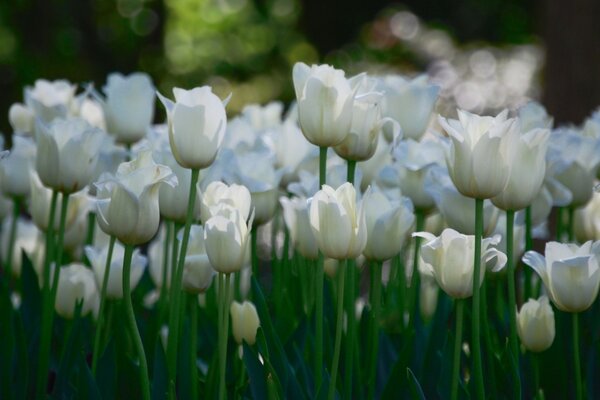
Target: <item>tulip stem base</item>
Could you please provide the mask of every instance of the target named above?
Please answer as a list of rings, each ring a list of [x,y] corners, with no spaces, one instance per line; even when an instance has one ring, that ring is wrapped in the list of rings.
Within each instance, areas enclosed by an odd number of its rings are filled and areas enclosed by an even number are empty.
[[[110,239],[103,278],[101,289],[99,310],[93,349],[92,362],[92,374],[95,378],[98,360],[100,345],[102,335],[102,331],[104,319],[104,310],[106,302],[106,294],[109,278],[114,247],[116,240],[116,236],[111,236]]]
[[[371,338],[370,342],[372,346],[370,352],[368,386],[368,399],[375,399],[375,390],[379,344],[379,323],[381,311],[382,274],[382,264],[378,260],[371,263],[372,273],[372,283],[371,285],[372,291],[370,300],[372,309],[371,320],[371,329],[370,334]]]
[[[574,360],[575,378],[576,396],[576,400],[583,400],[583,384],[582,379],[580,357],[579,334],[579,313],[574,312],[576,313],[572,313],[573,354]]]
[[[175,279],[171,282],[172,296],[169,318],[169,331],[167,349],[167,363],[169,379],[169,394],[171,399],[175,399],[175,391],[177,371],[177,361],[178,345],[181,310],[181,289],[183,272],[192,222],[193,222],[198,179],[199,177],[199,169],[192,169],[186,218],[180,251],[177,257],[177,264],[173,264]],[[174,234],[175,238],[177,234],[175,230]]]
[[[455,299],[455,309],[456,313],[455,320],[455,333],[453,354],[453,358],[451,382],[451,400],[455,400],[458,399],[458,387],[460,379],[460,358],[462,346],[463,315],[465,299]]]
[[[335,397],[337,376],[338,372],[340,354],[341,350],[341,342],[343,326],[343,316],[345,276],[347,266],[347,262],[345,261],[340,263],[337,274],[338,282],[337,300],[336,321],[336,328],[334,349],[329,388],[328,393],[328,399],[333,400]],[[351,354],[346,356],[350,358]]]
[[[145,400],[150,400],[150,386],[148,372],[147,362],[142,340],[137,327],[131,296],[131,286],[130,282],[132,257],[134,249],[132,245],[125,245],[123,264],[123,297],[127,321],[129,333],[134,345],[135,351],[137,354],[139,362],[139,374],[142,387],[142,398]]]
[[[485,399],[485,390],[483,378],[481,348],[480,323],[481,312],[480,314],[480,281],[479,279],[481,267],[481,245],[483,233],[483,199],[475,199],[476,203],[475,216],[475,233],[474,256],[473,288],[472,311],[472,334],[473,370],[476,393],[476,398],[481,399]]]

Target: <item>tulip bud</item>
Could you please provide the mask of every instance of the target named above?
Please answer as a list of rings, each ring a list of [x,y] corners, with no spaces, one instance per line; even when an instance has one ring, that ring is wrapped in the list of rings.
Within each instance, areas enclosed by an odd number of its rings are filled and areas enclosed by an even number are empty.
[[[522,306],[520,312],[517,313],[517,329],[519,337],[526,349],[533,352],[541,352],[547,349],[552,345],[555,335],[555,321],[553,311],[546,296],[542,296],[538,300],[530,299]]]
[[[93,272],[83,264],[74,263],[61,267],[58,283],[55,306],[56,311],[62,318],[73,319],[77,302],[83,301],[81,313],[81,316],[85,316],[91,311],[96,311],[99,305],[99,295]]]
[[[175,102],[157,93],[167,112],[169,131],[169,138],[172,152],[176,160],[182,167],[192,169],[202,169],[211,165],[215,159],[224,137],[227,123],[225,108],[229,98],[222,102],[212,91],[211,87],[205,86],[188,90],[173,88]]]
[[[34,113],[29,108],[22,104],[18,103],[11,104],[9,111],[9,121],[15,133],[24,134],[30,134],[33,132],[34,122]]]
[[[250,345],[254,345],[256,341],[256,337],[258,329],[260,326],[260,322],[258,314],[254,304],[248,301],[244,301],[243,303],[234,302],[231,304],[230,309],[232,324],[232,333],[237,343],[241,345],[244,341]]]
[[[207,220],[204,227],[204,237],[206,252],[211,264],[216,271],[223,273],[230,273],[240,271],[244,264],[249,244],[250,233],[253,217],[251,216],[248,225],[239,210],[231,207],[224,207],[219,210],[218,214]]]

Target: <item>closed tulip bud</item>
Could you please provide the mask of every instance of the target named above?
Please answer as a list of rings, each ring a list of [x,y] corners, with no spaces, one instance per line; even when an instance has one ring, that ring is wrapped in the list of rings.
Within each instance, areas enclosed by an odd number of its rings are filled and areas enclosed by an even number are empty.
[[[244,301],[243,303],[234,302],[231,304],[230,309],[232,324],[232,332],[235,340],[240,346],[244,342],[251,346],[255,344],[257,332],[260,326],[260,322],[258,314],[254,304],[248,301]]]
[[[18,134],[30,134],[33,132],[34,124],[34,119],[35,117],[33,111],[26,106],[20,103],[15,103],[10,106],[9,112],[9,121],[14,132]]]
[[[315,260],[318,258],[318,248],[317,243],[311,228],[309,214],[309,204],[306,198],[292,197],[294,198],[281,197],[280,200],[283,210],[284,221],[289,232],[291,240],[297,252],[305,258]]]
[[[106,175],[96,184],[97,190],[97,221],[104,232],[117,238],[125,244],[134,245],[145,243],[151,239],[157,232],[160,220],[158,192],[161,184],[166,183],[174,186],[178,183],[176,177],[167,166],[156,164],[153,159],[150,151],[142,151],[135,160],[120,165],[115,176]]]
[[[74,317],[75,310],[77,302],[82,302],[81,316],[85,316],[91,311],[96,312],[99,305],[99,295],[98,291],[92,270],[79,263],[74,263],[61,267],[57,289],[55,307],[57,313],[63,318],[70,319]]]
[[[293,73],[293,80],[298,107],[298,114],[299,124],[307,140],[312,144],[323,147],[336,146],[344,140],[350,131],[352,120],[355,90],[352,86],[352,82],[346,79],[344,71],[336,69],[328,65],[314,65],[310,67],[302,62],[294,64]]]
[[[600,254],[600,241],[589,241],[580,246],[555,242],[547,242],[544,256],[534,251],[528,251],[523,257],[523,262],[533,268],[540,277],[552,302],[562,311],[571,312],[579,312],[584,311],[590,307],[597,297],[600,284],[600,268],[598,258]]]
[[[326,184],[312,199],[310,206],[310,224],[319,248],[326,257],[342,260],[357,258],[364,250],[367,240],[367,231],[365,214],[362,202],[357,204],[355,187],[350,183],[345,183],[336,190]]]
[[[124,247],[116,242],[113,251],[110,266],[109,278],[106,289],[106,296],[110,299],[123,299],[123,267]],[[108,246],[100,249],[90,246],[85,246],[85,253],[91,264],[97,282],[98,288],[102,288],[106,265],[106,261],[108,254]],[[130,276],[130,284],[132,292],[138,284],[145,270],[148,261],[146,257],[140,253],[140,249],[135,249],[132,256]]]
[[[393,203],[382,193],[378,191],[370,191],[363,199],[363,206],[365,213],[367,232],[367,242],[363,253],[367,259],[380,261],[384,261],[390,259],[401,251],[405,241],[407,234],[412,227],[415,219],[413,212],[412,205],[409,199],[403,198]]]
[[[76,108],[75,99],[76,86],[65,80],[48,81],[43,79],[35,80],[34,87],[25,87],[25,102],[28,108],[32,110],[36,116],[46,123],[58,118],[65,118],[72,114],[73,109]]]
[[[542,296],[538,300],[530,299],[522,306],[520,312],[517,313],[517,330],[520,340],[527,350],[534,352],[541,352],[547,349],[552,345],[555,335],[555,321],[553,311],[546,296]]]
[[[72,118],[66,120],[60,119],[55,120],[48,125],[39,124],[37,131],[37,146],[36,169],[41,180],[46,186],[64,193],[74,193],[89,184],[95,171],[95,167],[102,142],[102,134],[100,130],[92,127],[82,119]]]
[[[239,210],[244,220],[247,220],[250,214],[251,204],[252,201],[250,192],[245,186],[234,184],[228,185],[220,181],[214,181],[207,186],[202,196],[201,218],[204,222],[213,216],[217,214],[219,209],[224,205],[235,208]]]
[[[427,76],[422,75],[410,80],[408,80],[400,76],[392,76],[382,78],[377,89],[383,91],[384,95],[384,101],[383,116],[391,118],[399,123],[405,137],[419,140],[425,132],[428,125],[440,91],[440,87],[435,85],[431,85],[427,83]],[[394,138],[389,130],[385,130],[386,139],[391,142]]]
[[[4,195],[8,197],[25,197],[29,195],[31,190],[29,178],[33,170],[36,153],[36,147],[34,141],[30,138],[15,135],[13,138],[13,146],[7,157],[0,159],[0,186]]]
[[[216,271],[223,273],[233,273],[241,270],[245,262],[248,249],[253,216],[247,224],[241,212],[237,209],[229,207],[222,207],[217,214],[206,221],[204,227],[204,239],[206,251],[211,264]]]
[[[442,117],[438,118],[441,125],[451,138],[452,144],[447,161],[448,168],[451,179],[460,193],[470,198],[486,199],[496,196],[506,187],[515,150],[515,145],[518,133],[518,126],[513,119],[507,119],[508,112],[506,110],[494,117],[484,117],[458,110],[459,120],[446,119]]]
[[[208,167],[214,162],[224,137],[227,123],[225,108],[229,98],[222,102],[212,91],[211,87],[206,86],[188,90],[173,88],[175,98],[174,102],[158,93],[159,98],[165,107],[167,112],[171,150],[176,160],[182,167],[192,169],[200,169]]]
[[[541,189],[546,173],[546,153],[550,131],[546,129],[535,129],[518,136],[518,143],[514,148],[514,157],[507,185],[501,193],[492,199],[493,204],[504,210],[519,210],[525,208],[531,204]]]
[[[108,76],[107,84],[102,88],[107,98],[103,99],[99,96],[95,96],[102,106],[108,132],[116,137],[117,143],[132,144],[145,137],[154,117],[155,88],[148,74],[138,72],[125,76],[119,73],[113,73]]]
[[[203,293],[211,286],[215,272],[207,255],[204,242],[204,229],[198,225],[191,226],[189,242],[184,262],[183,281],[183,288],[190,293],[195,294]],[[183,236],[181,231],[177,238],[181,241]]]
[[[438,238],[427,232],[417,232],[412,235],[424,238],[426,243],[421,246],[421,257],[424,262],[424,266],[435,278],[438,284],[449,296],[459,299],[467,298],[472,296],[473,286],[474,262],[473,258],[475,243],[475,237],[471,235],[463,235],[452,229],[447,228]],[[499,244],[501,238],[497,235],[491,238],[484,238],[481,243],[481,260],[482,266],[480,270],[479,285],[483,282],[487,267],[495,272],[503,268],[507,260],[506,255],[491,246]]]

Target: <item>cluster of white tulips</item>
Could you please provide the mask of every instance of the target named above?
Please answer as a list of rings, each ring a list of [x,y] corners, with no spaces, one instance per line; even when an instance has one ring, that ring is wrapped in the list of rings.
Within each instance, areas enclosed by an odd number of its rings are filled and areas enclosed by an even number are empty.
[[[285,112],[282,103],[247,106],[240,115],[227,120],[226,103],[207,86],[187,90],[173,88],[173,100],[157,92],[147,74],[111,75],[102,90],[59,81],[38,80],[9,111],[13,143],[0,160],[2,299],[10,299],[10,310],[0,309],[3,322],[28,320],[33,306],[36,335],[28,333],[29,381],[6,369],[1,382],[17,382],[30,397],[63,396],[82,380],[109,397],[120,396],[124,381],[115,375],[132,368],[137,375],[128,385],[135,397],[149,398],[386,398],[418,393],[456,399],[468,392],[474,398],[496,397],[497,381],[509,379],[512,399],[545,393],[534,354],[551,348],[558,328],[552,306],[572,316],[572,359],[574,389],[567,394],[582,400],[590,374],[580,355],[580,314],[596,304],[600,285],[600,214],[600,196],[593,194],[600,161],[600,111],[592,115],[583,126],[552,129],[552,119],[537,102],[490,117],[458,110],[457,119],[434,115],[440,89],[422,76],[415,78],[361,74],[350,78],[332,66],[297,63],[292,72],[297,102]],[[429,340],[427,351],[450,360],[440,379],[451,383],[442,387],[424,382],[436,359],[417,354]],[[153,125],[156,94],[166,110],[166,125]],[[555,208],[555,240],[549,241],[549,216]],[[546,241],[545,256],[533,251],[533,239]],[[448,333],[447,342],[435,347],[435,329]],[[109,357],[116,341],[128,358]],[[12,337],[23,333],[22,322],[9,323]],[[76,365],[72,353],[84,352],[86,360]],[[230,352],[229,323],[238,351]],[[7,366],[20,365],[11,348]],[[505,369],[494,365],[499,358],[507,360]],[[17,396],[21,389],[6,389],[10,396]],[[90,320],[87,337],[81,322]]]

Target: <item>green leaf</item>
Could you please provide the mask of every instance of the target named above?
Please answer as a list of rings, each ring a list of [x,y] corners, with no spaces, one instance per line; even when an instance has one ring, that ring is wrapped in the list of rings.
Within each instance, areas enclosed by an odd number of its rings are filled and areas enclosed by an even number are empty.
[[[166,399],[168,394],[168,381],[167,376],[168,376],[166,355],[160,338],[159,336],[155,342],[154,360],[152,380],[151,396],[153,400],[159,400]]]
[[[382,399],[392,399],[405,398],[409,395],[406,391],[407,383],[407,376],[406,371],[409,365],[409,362],[412,350],[414,332],[408,332],[403,337],[403,344],[397,360],[393,368],[389,378],[381,396]]]
[[[97,367],[96,376],[100,391],[103,399],[113,399],[116,395],[116,383],[117,379],[116,360],[116,351],[114,338],[111,338],[104,351],[99,358]]]
[[[74,396],[72,392],[73,388],[69,384],[75,366],[77,362],[77,358],[81,350],[80,331],[82,318],[81,317],[82,302],[79,302],[75,309],[74,319],[67,323],[71,326],[69,327],[60,361],[53,393],[56,398],[66,398]]]
[[[22,303],[20,309],[26,334],[28,335],[28,343],[31,345],[39,341],[39,328],[41,316],[41,293],[38,282],[38,276],[34,270],[31,262],[24,252],[22,255],[21,285]]]
[[[267,399],[267,386],[264,367],[261,363],[255,350],[246,343],[244,341],[243,348],[243,361],[249,376],[250,388],[252,394],[252,398],[257,399]]]
[[[0,345],[0,367],[2,372],[0,372],[0,397],[10,399],[13,397],[12,389],[13,353],[14,346],[13,323],[14,321],[12,303],[10,297],[9,290],[6,284],[6,278],[2,277],[0,284],[0,317],[4,322],[0,323],[0,336],[2,339]]]
[[[94,400],[101,400],[101,395],[99,389],[95,380],[91,373],[91,371],[85,359],[85,353],[81,352],[78,365],[79,379],[77,398],[82,398]]]
[[[409,385],[409,387],[412,400],[413,399],[425,400],[425,397],[420,385],[417,379],[410,368],[407,368],[406,372]]]

